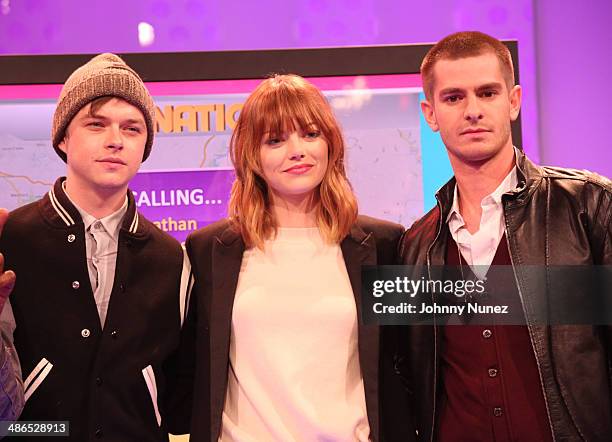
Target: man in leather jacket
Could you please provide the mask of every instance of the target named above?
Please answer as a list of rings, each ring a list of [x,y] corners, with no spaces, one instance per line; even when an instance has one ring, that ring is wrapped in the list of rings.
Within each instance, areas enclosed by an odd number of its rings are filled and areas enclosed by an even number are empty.
[[[421,107],[430,128],[441,133],[455,176],[436,193],[437,205],[407,231],[400,247],[403,264],[432,266],[449,264],[470,265],[510,265],[514,272],[516,300],[522,308],[526,325],[509,326],[441,325],[405,327],[395,363],[396,371],[406,379],[414,409],[419,441],[463,441],[518,440],[609,441],[612,437],[610,325],[545,324],[533,320],[535,306],[551,293],[542,290],[527,267],[612,265],[612,185],[610,180],[590,172],[537,166],[512,144],[510,123],[519,116],[522,89],[515,84],[510,52],[496,39],[478,32],[462,32],[445,37],[428,52],[421,67],[426,98]]]

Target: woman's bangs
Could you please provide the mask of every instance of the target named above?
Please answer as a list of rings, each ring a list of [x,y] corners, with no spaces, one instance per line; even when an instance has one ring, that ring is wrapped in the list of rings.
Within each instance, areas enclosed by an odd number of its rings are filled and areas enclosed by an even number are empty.
[[[297,91],[292,88],[278,88],[266,96],[262,101],[262,106],[257,131],[262,137],[266,134],[271,134],[276,136],[290,133],[297,130],[306,130],[315,125],[322,130],[322,126],[323,122],[316,105],[310,97],[302,91]]]

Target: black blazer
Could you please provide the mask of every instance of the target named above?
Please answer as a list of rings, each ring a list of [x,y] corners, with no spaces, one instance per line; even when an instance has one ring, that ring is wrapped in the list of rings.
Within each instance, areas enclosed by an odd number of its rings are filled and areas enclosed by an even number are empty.
[[[228,375],[232,309],[245,245],[238,231],[225,219],[190,234],[186,244],[195,280],[189,303],[189,312],[182,331],[181,348],[173,363],[176,374],[168,407],[170,414],[167,421],[171,432],[178,434],[189,432],[193,441],[217,441],[220,433]],[[358,345],[360,365],[364,382],[366,405],[372,440],[380,442],[382,434],[390,434],[385,440],[410,440],[406,432],[403,436],[391,437],[397,425],[391,422],[408,422],[407,416],[402,414],[402,397],[397,402],[390,397],[403,392],[393,371],[390,357],[380,357],[386,350],[380,327],[364,325],[358,320]],[[355,297],[358,315],[361,319],[361,265],[395,264],[397,259],[397,246],[404,229],[400,225],[360,215],[349,235],[341,242],[341,248]],[[388,406],[381,406],[383,395]]]

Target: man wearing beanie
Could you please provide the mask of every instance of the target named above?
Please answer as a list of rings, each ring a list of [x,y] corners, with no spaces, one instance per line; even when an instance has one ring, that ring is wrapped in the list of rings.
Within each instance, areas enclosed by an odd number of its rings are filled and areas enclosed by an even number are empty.
[[[153,143],[154,103],[138,74],[114,54],[100,54],[76,70],[63,85],[53,120],[52,145],[67,166],[67,172],[41,200],[17,209],[10,214],[0,241],[0,249],[6,258],[6,268],[15,271],[17,279],[10,301],[16,325],[14,339],[22,367],[26,402],[21,421],[68,421],[70,436],[60,440],[163,441],[168,439],[164,421],[166,380],[164,370],[170,355],[176,348],[182,319],[182,297],[189,274],[189,267],[179,243],[160,230],[138,213],[128,183],[149,155]]]

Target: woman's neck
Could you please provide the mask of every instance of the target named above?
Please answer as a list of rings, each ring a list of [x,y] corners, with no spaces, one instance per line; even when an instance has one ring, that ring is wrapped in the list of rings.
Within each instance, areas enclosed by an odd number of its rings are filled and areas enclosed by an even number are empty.
[[[286,196],[280,197],[272,194],[270,209],[274,215],[278,227],[317,227],[317,211],[318,203],[313,195],[305,196]]]

